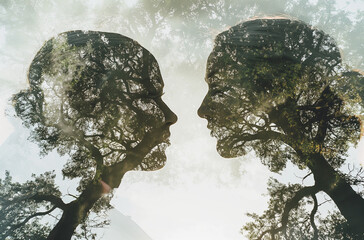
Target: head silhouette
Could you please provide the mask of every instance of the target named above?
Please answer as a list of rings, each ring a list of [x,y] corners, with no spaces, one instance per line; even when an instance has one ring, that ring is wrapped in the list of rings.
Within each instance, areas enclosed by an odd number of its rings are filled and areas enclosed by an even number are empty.
[[[87,180],[96,174],[107,175],[105,168],[124,161],[129,161],[124,170],[138,169],[145,170],[155,170],[164,166],[166,158],[164,152],[169,142],[169,127],[176,122],[177,118],[161,99],[164,84],[160,72],[158,64],[152,54],[135,41],[119,34],[102,32],[84,31],[72,31],[60,34],[46,42],[37,54],[31,64],[28,76],[30,87],[14,96],[14,104],[17,114],[31,130],[32,139],[38,143],[44,153],[56,148],[60,154],[68,154],[71,158],[63,170],[64,175],[71,177],[81,177]],[[113,183],[105,181],[112,187],[116,187],[118,183]]]
[[[213,136],[217,138],[217,150],[224,157],[234,157],[242,155],[253,149],[263,158],[271,169],[278,171],[284,166],[287,159],[297,160],[297,151],[293,151],[296,145],[301,147],[296,149],[304,153],[316,148],[338,164],[344,160],[339,156],[347,148],[347,144],[340,144],[359,137],[360,125],[358,119],[349,115],[344,106],[343,96],[352,99],[359,97],[359,93],[349,93],[348,86],[354,82],[362,81],[361,75],[357,73],[344,71],[339,50],[334,40],[322,31],[315,29],[300,21],[285,19],[256,19],[239,24],[216,36],[214,48],[208,59],[207,65],[206,80],[209,90],[198,111],[199,116],[208,120],[208,126]],[[317,131],[319,125],[324,119],[328,125],[325,133]],[[336,148],[337,143],[342,147]]]

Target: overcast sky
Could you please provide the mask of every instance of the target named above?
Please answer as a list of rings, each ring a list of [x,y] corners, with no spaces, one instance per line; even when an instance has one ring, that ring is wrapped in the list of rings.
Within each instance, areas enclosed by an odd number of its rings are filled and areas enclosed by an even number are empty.
[[[266,183],[271,174],[252,153],[236,159],[222,159],[215,150],[216,140],[210,137],[206,120],[198,118],[196,112],[207,90],[207,86],[204,81],[206,59],[213,46],[213,39],[220,32],[235,24],[254,16],[288,15],[308,22],[332,35],[340,44],[345,61],[356,69],[364,70],[363,17],[360,21],[355,14],[359,10],[364,11],[363,1],[340,1],[334,4],[311,1],[312,12],[299,6],[307,1],[297,1],[293,3],[285,0],[269,1],[230,1],[237,7],[220,12],[195,9],[193,3],[199,1],[161,1],[161,5],[149,6],[141,6],[138,1],[88,1],[56,0],[50,1],[22,0],[12,1],[2,0],[0,4],[0,95],[0,176],[4,175],[4,170],[10,170],[16,181],[24,181],[30,178],[31,173],[41,173],[48,170],[56,170],[58,183],[64,191],[72,191],[72,184],[62,179],[60,171],[67,158],[61,158],[54,152],[43,158],[39,158],[39,149],[35,144],[28,141],[29,132],[21,126],[21,121],[13,117],[12,107],[9,101],[10,96],[27,87],[26,75],[30,62],[45,41],[61,32],[78,29],[116,32],[133,38],[149,50],[158,60],[165,84],[165,94],[162,98],[178,116],[179,121],[171,127],[171,145],[167,151],[167,164],[162,170],[151,172],[131,172],[126,174],[112,202],[117,211],[131,218],[148,235],[154,240],[245,239],[239,232],[242,225],[248,220],[244,213],[251,212],[261,213],[266,207]],[[305,172],[294,171],[290,166],[287,172],[278,178],[288,181],[301,181],[294,176],[304,176]],[[351,150],[350,161],[358,164],[362,161],[363,145],[360,149]],[[166,4],[175,11],[162,11],[155,14],[155,10],[162,9]],[[149,17],[153,12],[157,23],[155,28]],[[118,234],[113,224],[113,230],[106,235]],[[118,230],[123,231],[123,225]]]

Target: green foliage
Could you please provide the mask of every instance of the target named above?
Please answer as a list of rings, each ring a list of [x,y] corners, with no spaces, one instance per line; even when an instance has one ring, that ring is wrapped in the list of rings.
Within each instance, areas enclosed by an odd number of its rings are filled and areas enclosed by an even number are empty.
[[[283,184],[271,178],[268,183],[268,191],[270,198],[268,204],[268,209],[264,213],[260,215],[253,213],[246,214],[253,220],[244,225],[241,231],[248,239],[262,239],[266,240],[283,239],[302,239],[333,240],[343,239],[352,240],[358,240],[363,239],[364,235],[353,234],[350,230],[350,226],[340,212],[336,211],[325,214],[321,214],[318,210],[318,204],[315,193],[306,196],[299,201],[297,205],[290,207],[288,214],[284,212],[290,204],[290,202],[303,186],[299,184]],[[288,216],[288,220],[283,220],[284,216]]]
[[[343,231],[356,239],[360,239],[359,235],[363,233],[362,222],[364,214],[364,200],[361,195],[353,190],[349,184],[362,185],[361,177],[348,178],[338,170],[345,163],[349,145],[355,145],[359,140],[361,132],[361,119],[356,114],[363,114],[362,86],[363,77],[360,73],[349,70],[342,64],[340,52],[333,39],[323,32],[312,28],[301,21],[277,18],[250,20],[237,25],[218,35],[215,40],[215,46],[208,59],[206,81],[209,86],[209,90],[199,110],[199,115],[207,119],[212,135],[217,138],[217,149],[222,157],[237,157],[254,150],[266,166],[273,172],[279,172],[285,168],[288,160],[301,169],[307,169],[313,174],[315,185],[311,187],[304,187],[300,185],[284,185],[272,180],[268,188],[270,197],[268,210],[261,215],[250,214],[254,221],[245,225],[244,230],[248,232],[249,239],[318,239],[335,238],[334,235],[324,235],[324,231],[315,225],[315,216],[318,206],[315,194],[322,191],[329,195],[337,205],[347,222],[342,224],[331,222],[333,230],[346,225],[348,230]],[[314,203],[312,213],[306,213],[307,197],[312,197]],[[330,231],[337,235],[341,231]],[[356,210],[351,208],[355,202]]]
[[[46,201],[43,201],[37,197],[43,195],[52,195],[56,197],[60,197],[60,192],[54,182],[55,174],[52,172],[47,172],[38,176],[32,175],[33,180],[29,180],[22,184],[17,182],[13,182],[9,172],[6,172],[4,179],[0,179],[0,239],[45,239],[50,229],[51,225],[40,220],[44,215],[48,215],[54,210],[52,204]]]
[[[23,201],[32,206],[16,205],[18,201],[10,198],[8,202],[13,208],[5,209],[10,215],[3,224],[8,233],[22,230],[22,226],[27,222],[38,225],[38,217],[49,215],[55,209],[62,211],[62,216],[51,231],[48,225],[44,234],[51,236],[65,236],[70,239],[78,225],[79,227],[75,234],[76,239],[95,238],[96,234],[92,231],[109,223],[104,213],[111,208],[109,203],[112,196],[109,192],[120,184],[122,178],[127,171],[138,169],[145,170],[155,170],[165,166],[165,149],[169,143],[169,126],[176,121],[176,117],[161,99],[163,92],[163,82],[156,59],[145,49],[136,42],[119,34],[87,31],[72,31],[60,34],[45,43],[33,60],[28,75],[30,87],[13,96],[14,107],[17,115],[31,131],[30,139],[39,144],[42,154],[46,154],[50,151],[56,149],[60,155],[67,155],[69,159],[62,170],[63,176],[70,178],[81,178],[77,190],[80,194],[67,204],[62,201],[59,191],[44,192],[38,188],[42,186],[38,180],[33,194],[23,196]],[[27,219],[20,226],[18,222],[23,218]],[[23,216],[22,213],[29,208],[29,213]],[[43,207],[47,212],[39,212]],[[10,224],[15,219],[15,226]]]
[[[307,206],[310,206],[313,202],[308,199],[301,200],[296,208],[291,210],[285,232],[283,231],[278,231],[282,225],[282,221],[281,217],[286,206],[298,190],[302,189],[301,184],[293,184],[285,185],[279,182],[275,179],[270,179],[268,183],[268,190],[270,198],[268,204],[268,208],[262,215],[252,214],[247,215],[252,218],[253,222],[246,223],[242,229],[242,233],[247,235],[248,239],[292,239],[313,239],[313,232],[311,227],[310,229],[309,214],[307,211]],[[262,233],[267,232],[266,235]]]
[[[217,36],[214,49],[209,58],[207,68],[207,81],[210,89],[201,107],[206,113],[212,133],[218,140],[217,148],[222,156],[231,157],[242,155],[252,149],[256,151],[263,161],[272,171],[277,172],[284,168],[287,160],[292,161],[301,168],[307,167],[307,160],[301,157],[316,152],[324,155],[333,167],[339,167],[344,161],[349,145],[358,142],[360,131],[360,119],[353,115],[362,104],[361,88],[351,89],[351,85],[359,86],[362,78],[360,74],[349,73],[341,64],[340,53],[333,39],[321,31],[311,28],[303,23],[286,19],[258,19],[243,23],[233,27]],[[267,33],[262,37],[258,28],[266,29]],[[297,156],[298,148],[301,156]]]
[[[61,34],[56,38],[49,40],[38,53],[31,65],[29,72],[30,88],[17,94],[13,97],[15,109],[17,114],[32,132],[31,139],[39,145],[43,155],[56,148],[61,155],[67,154],[70,158],[63,170],[64,176],[71,178],[82,177],[80,190],[96,175],[100,174],[104,165],[108,166],[123,161],[129,152],[142,141],[146,133],[164,124],[164,113],[155,101],[162,96],[162,81],[157,62],[151,54],[137,43],[123,36],[117,34],[75,31]],[[153,161],[157,161],[159,168],[165,163],[165,156],[160,152]],[[148,170],[149,164],[145,158],[143,169]],[[150,167],[155,169],[157,165],[153,162]]]
[[[55,185],[55,174],[52,172],[47,172],[38,176],[32,175],[33,180],[29,180],[24,183],[13,182],[9,172],[5,172],[5,179],[0,179],[0,238],[5,240],[32,239],[38,240],[42,239],[46,239],[48,235],[61,213],[56,207],[63,208],[64,204],[61,199],[61,193]],[[96,237],[95,230],[103,227],[109,224],[106,212],[111,209],[110,201],[112,197],[112,193],[105,195],[96,202],[91,210],[89,215],[80,223],[80,228],[75,232],[74,239],[87,239],[90,237]]]
[[[320,225],[320,230],[322,238],[322,239],[337,240],[335,239],[355,240],[359,240],[364,238],[364,235],[354,234],[350,231],[350,227],[346,220],[342,216],[339,211],[333,211],[335,212],[330,212],[325,218],[319,219]]]
[[[72,28],[92,14],[97,21],[98,27],[112,28],[117,32],[122,32],[137,39],[148,39],[151,43],[146,43],[154,51],[158,50],[161,58],[169,54],[173,46],[173,41],[178,40],[178,47],[172,55],[179,55],[183,64],[174,64],[186,72],[186,69],[202,69],[205,65],[205,57],[211,46],[211,37],[214,31],[224,29],[252,16],[256,16],[284,14],[299,18],[316,26],[324,27],[332,34],[337,37],[342,49],[349,53],[346,60],[356,63],[356,66],[363,66],[362,55],[364,49],[354,46],[362,46],[363,15],[361,11],[349,16],[345,9],[338,8],[335,1],[310,1],[302,0],[294,1],[286,0],[272,1],[268,0],[256,1],[248,0],[242,1],[238,0],[188,1],[171,0],[163,1],[155,0],[139,1],[129,9],[124,2],[116,1],[101,1],[95,11],[84,0],[61,1],[5,0],[0,3],[2,14],[0,18],[1,25],[5,28],[7,43],[5,53],[6,61],[12,61],[18,63],[23,60],[23,48],[16,49],[20,45],[34,46],[34,42],[43,37],[43,33],[49,31],[38,24],[46,19],[53,21],[55,30],[60,25],[63,30],[66,25],[64,19],[72,19]],[[64,141],[59,145],[61,134],[56,128],[44,127],[36,123],[44,121],[35,114],[30,119],[35,119],[28,126],[38,128],[40,139],[33,135],[33,139],[40,144],[45,153],[56,148],[62,154],[71,153],[73,160],[68,162],[63,173],[71,178],[80,177],[85,179],[83,186],[89,181],[88,176],[95,176],[95,163],[91,159],[89,152],[73,146],[70,140],[67,145]],[[265,140],[260,144],[255,142],[250,148],[245,142],[245,148],[233,148],[232,155],[242,154],[255,148],[262,157],[265,164],[273,171],[279,172],[284,167],[287,160],[291,160],[302,168],[306,168],[306,161],[302,161],[294,155],[291,147],[282,144],[281,140]],[[163,161],[147,161],[143,169],[156,169],[163,165]],[[316,114],[310,111],[305,111],[303,119],[310,119]],[[316,149],[317,145],[308,143],[302,148],[307,150]],[[99,144],[109,153],[107,149],[110,145],[108,141],[106,144]],[[110,164],[114,158],[111,153],[106,163]],[[317,94],[312,90],[312,101],[318,98]],[[355,89],[363,85],[358,84],[352,89],[349,84],[346,90]],[[260,120],[255,118],[256,126],[261,127]],[[32,109],[40,109],[41,105],[34,104]],[[315,89],[315,87],[305,85],[305,89]],[[316,128],[317,124],[312,124],[312,130]],[[163,155],[160,151],[152,154]],[[24,99],[32,96],[24,94]],[[336,142],[338,147],[344,142]],[[339,165],[343,160],[335,160]],[[277,88],[276,94],[283,89]],[[260,117],[267,117],[262,113]],[[347,147],[344,143],[343,150]],[[231,154],[227,151],[224,155]],[[282,102],[283,98],[277,101]],[[275,130],[275,126],[270,126]],[[28,101],[34,103],[37,101]]]

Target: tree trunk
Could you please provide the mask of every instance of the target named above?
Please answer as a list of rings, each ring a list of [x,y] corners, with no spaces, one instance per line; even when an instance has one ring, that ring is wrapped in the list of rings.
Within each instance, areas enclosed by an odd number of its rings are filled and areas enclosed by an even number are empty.
[[[314,154],[311,158],[308,166],[313,173],[315,181],[316,186],[330,196],[337,206],[342,214],[348,222],[350,228],[349,230],[355,233],[364,234],[364,199],[357,193],[353,189],[350,185],[326,160],[322,155],[318,154]]]
[[[343,216],[347,221],[351,232],[359,234],[364,234],[364,200],[359,194],[355,192],[351,186],[327,161],[324,156],[319,153],[303,154],[301,147],[298,142],[305,142],[307,143],[313,140],[304,137],[305,130],[301,124],[297,124],[292,127],[291,122],[301,123],[299,112],[296,103],[293,99],[288,99],[285,104],[281,106],[281,108],[274,110],[270,113],[270,118],[280,126],[286,134],[288,136],[294,136],[297,138],[287,138],[284,142],[292,147],[298,155],[307,165],[314,175],[315,185],[321,190],[328,194],[335,203]],[[329,118],[325,118],[327,115],[328,109],[324,110],[321,109],[320,119],[322,119],[317,135],[320,134],[323,142],[326,134],[327,125],[326,124]],[[325,94],[323,97],[325,101],[327,101],[327,97]],[[288,114],[285,117],[283,113],[284,111]],[[300,137],[300,141],[296,139]]]
[[[46,240],[70,240],[75,230],[80,223],[84,220],[87,215],[89,211],[95,203],[102,195],[102,188],[101,184],[89,184],[80,196],[75,200],[67,204],[67,206],[64,210],[61,218],[59,221],[51,231]]]

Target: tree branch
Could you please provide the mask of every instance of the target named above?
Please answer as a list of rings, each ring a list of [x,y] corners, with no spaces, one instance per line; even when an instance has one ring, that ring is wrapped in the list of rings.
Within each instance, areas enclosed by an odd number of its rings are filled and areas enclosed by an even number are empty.
[[[291,199],[286,202],[284,210],[282,214],[281,221],[281,226],[277,228],[269,229],[261,233],[257,240],[261,240],[264,236],[265,234],[269,233],[274,235],[278,233],[279,232],[284,232],[282,233],[286,235],[286,230],[288,222],[289,214],[289,213],[292,209],[296,208],[300,200],[307,196],[316,194],[319,190],[316,186],[308,186],[310,187],[305,187],[297,191],[295,195]]]
[[[244,142],[258,140],[264,140],[275,139],[284,141],[285,137],[286,138],[284,134],[274,131],[264,131],[254,134],[245,134],[239,137],[235,140],[232,142],[235,144],[242,141]]]
[[[41,194],[35,193],[37,194],[29,195],[31,194],[21,196],[16,198],[15,199],[0,203],[2,204],[1,208],[0,215],[5,214],[7,208],[10,206],[23,201],[29,200],[33,200],[37,202],[46,201],[50,202],[52,204],[56,207],[61,209],[64,210],[67,204],[65,204],[61,198],[53,195]]]
[[[31,196],[29,199],[35,200],[36,202],[47,201],[53,204],[54,206],[63,210],[66,208],[67,204],[65,204],[61,198],[53,195],[34,194],[36,195]]]
[[[314,221],[314,217],[318,209],[318,204],[317,199],[315,194],[310,195],[312,196],[314,202],[314,206],[311,212],[310,217],[310,222],[312,227],[314,231],[314,234],[313,239],[316,240],[318,239],[318,230],[316,225]]]
[[[10,233],[17,229],[21,227],[34,217],[47,215],[49,214],[57,208],[55,205],[54,207],[47,211],[43,212],[38,212],[29,216],[26,218],[21,222],[12,226],[11,227],[3,236],[5,238],[10,235]]]

